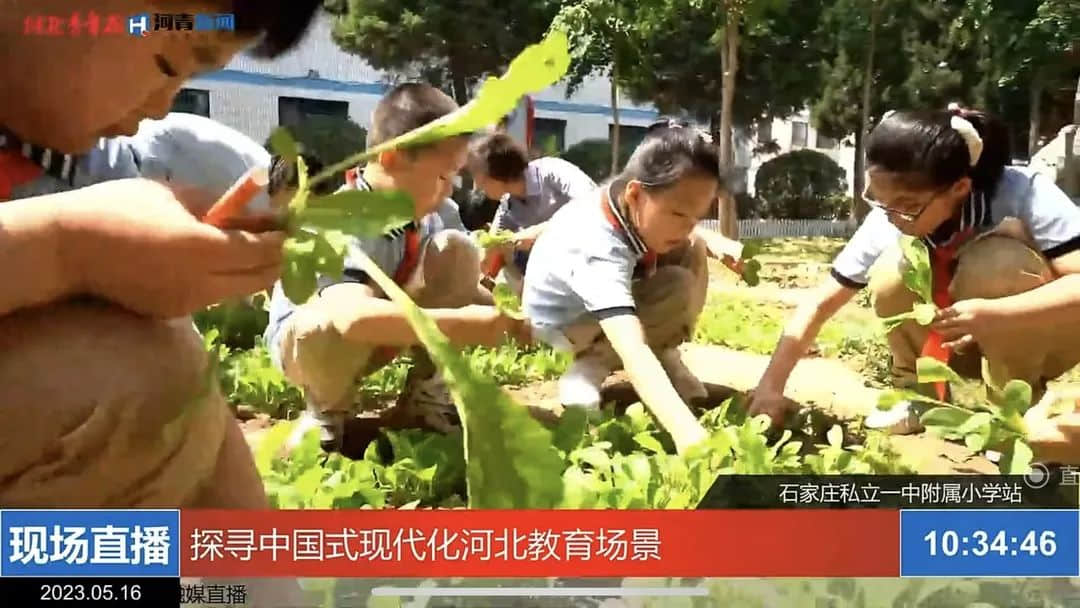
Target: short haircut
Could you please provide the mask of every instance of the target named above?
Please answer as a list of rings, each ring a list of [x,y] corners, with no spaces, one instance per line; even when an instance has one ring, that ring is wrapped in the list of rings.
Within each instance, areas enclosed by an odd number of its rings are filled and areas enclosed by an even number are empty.
[[[295,164],[289,159],[275,154],[271,161],[270,172],[270,181],[268,187],[268,191],[271,196],[286,188],[295,189],[299,187],[298,176]],[[309,154],[301,154],[306,166],[308,177],[313,177],[323,170],[324,165],[316,156]],[[328,194],[326,183],[313,188],[313,192],[318,195]],[[332,189],[332,184],[328,187]]]
[[[405,83],[396,86],[386,93],[378,103],[373,113],[371,127],[367,135],[367,147],[371,148],[380,145],[449,114],[457,110],[459,106],[452,98],[433,86],[422,83]]]
[[[259,41],[251,51],[254,56],[268,58],[276,57],[296,45],[303,37],[318,10],[323,5],[323,0],[232,0],[232,11],[234,18],[235,30],[241,34],[261,36]]]
[[[511,182],[521,179],[528,166],[529,160],[528,153],[523,146],[507,133],[494,133],[480,138],[471,145],[468,158],[468,168],[471,173],[486,176],[502,182]]]

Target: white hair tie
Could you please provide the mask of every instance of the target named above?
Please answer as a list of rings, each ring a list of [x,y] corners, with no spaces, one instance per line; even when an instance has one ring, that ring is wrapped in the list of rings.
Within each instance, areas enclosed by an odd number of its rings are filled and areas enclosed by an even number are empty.
[[[971,122],[960,116],[955,115],[951,117],[950,126],[960,134],[964,141],[968,149],[970,158],[970,166],[975,167],[980,159],[983,148],[983,140]]]

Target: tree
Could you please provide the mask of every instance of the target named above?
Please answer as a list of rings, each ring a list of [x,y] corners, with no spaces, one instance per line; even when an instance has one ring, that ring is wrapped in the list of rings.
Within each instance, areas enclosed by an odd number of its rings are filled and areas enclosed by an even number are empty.
[[[687,114],[709,125],[715,139],[720,140],[720,106],[722,83],[719,46],[709,44],[696,44],[692,41],[709,40],[724,23],[724,14],[709,5],[694,7],[692,3],[643,0],[635,23],[639,50],[631,69],[623,72],[620,82],[624,92],[634,101],[652,103],[662,112],[679,115]],[[739,92],[733,101],[732,118],[734,127],[748,128],[764,118],[785,117],[803,109],[820,85],[820,66],[825,54],[812,39],[823,8],[823,0],[806,0],[764,12],[755,28],[741,35],[740,65],[744,67],[737,72],[735,89]]]
[[[928,0],[836,0],[823,17],[817,36],[832,56],[823,62],[824,77],[820,95],[810,110],[814,127],[822,134],[840,140],[853,136],[855,148],[853,174],[854,203],[852,207],[853,219],[860,222],[869,210],[861,195],[865,185],[864,142],[873,122],[888,110],[921,107],[945,107],[949,102],[966,97],[970,88],[964,84],[967,66],[957,64],[946,41],[957,10],[956,6]]]
[[[326,5],[328,11],[338,15],[333,30],[333,40],[344,50],[362,57],[375,68],[411,77],[418,76],[449,91],[460,105],[467,102],[472,88],[481,78],[501,70],[528,45],[541,39],[558,8],[556,0],[474,0],[470,2],[431,2],[423,0],[329,0]]]
[[[612,166],[624,165],[628,160],[634,149],[632,142],[620,141],[620,152],[618,161],[613,163],[611,158],[612,152],[610,142],[598,139],[589,139],[577,143],[561,154],[561,158],[575,165],[599,183],[613,175]]]
[[[764,15],[771,11],[787,5],[787,0],[725,0],[716,6],[722,6],[724,19],[722,28],[713,35],[711,42],[720,46],[722,81],[720,120],[720,162],[723,169],[730,169],[734,166],[733,145],[733,116],[737,77],[739,70],[740,43],[744,30],[748,33],[753,32],[760,27]],[[706,3],[709,0],[699,0]]]
[[[620,167],[618,150],[620,150],[619,83],[624,70],[630,63],[635,52],[629,18],[632,5],[625,0],[567,0],[553,22],[551,27],[566,32],[571,44],[571,64],[566,83],[566,96],[571,97],[590,76],[601,74],[609,79],[612,117],[611,153],[611,174],[617,173]]]
[[[730,51],[730,43],[721,46],[714,41],[729,27],[723,6],[705,2],[668,2],[664,0],[642,0],[637,6],[634,21],[637,52],[631,67],[620,74],[620,84],[632,100],[653,103],[661,112],[676,115],[688,115],[708,124],[715,140],[721,143],[722,169],[727,173],[733,163],[731,130],[733,126],[749,127],[760,120],[786,116],[803,108],[818,85],[819,50],[810,40],[822,9],[823,0],[809,0],[793,3],[764,1],[749,3],[754,11],[745,11],[738,32],[738,61],[745,69],[728,70],[727,75],[735,79],[734,87],[728,82],[727,91],[739,90],[739,94],[728,98],[729,125],[723,124],[724,73],[721,54]],[[726,236],[737,238],[736,204],[732,197],[725,197],[717,210]]]

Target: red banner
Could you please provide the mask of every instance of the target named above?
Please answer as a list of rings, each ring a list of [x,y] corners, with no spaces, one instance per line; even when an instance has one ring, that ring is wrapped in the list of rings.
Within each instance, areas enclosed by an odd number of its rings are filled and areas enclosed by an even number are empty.
[[[552,511],[389,510],[283,511],[183,511],[182,518],[181,572],[188,577],[581,577],[894,577],[899,575],[899,513],[893,510],[850,510]]]

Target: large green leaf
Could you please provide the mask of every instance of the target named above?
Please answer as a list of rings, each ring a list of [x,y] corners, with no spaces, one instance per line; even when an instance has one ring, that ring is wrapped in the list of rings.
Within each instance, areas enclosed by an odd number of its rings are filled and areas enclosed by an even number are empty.
[[[296,221],[300,228],[311,228],[319,230],[338,230],[347,234],[362,237],[374,237],[385,233],[391,229],[407,224],[415,215],[413,201],[406,193],[399,191],[378,190],[374,191],[346,190],[331,195],[312,199],[303,211],[297,214]]]
[[[490,78],[482,84],[476,97],[458,110],[437,120],[327,168],[312,180],[313,186],[385,151],[412,146],[477,131],[498,122],[513,111],[522,97],[545,89],[561,80],[568,69],[570,60],[567,35],[560,31],[553,31],[539,43],[528,47],[512,61],[504,76]]]
[[[475,372],[457,347],[453,346],[431,319],[367,256],[359,252],[358,259],[363,269],[402,310],[423,345],[439,368],[453,397],[463,425],[469,508],[554,508],[562,499],[563,487],[561,478],[564,462],[553,442],[553,435],[495,383]]]
[[[917,374],[918,382],[923,383],[952,382],[961,382],[962,380],[960,376],[946,364],[931,357],[920,357],[917,361]]]
[[[905,235],[901,241],[902,252],[908,263],[904,268],[902,274],[903,281],[907,287],[921,298],[924,303],[932,303],[932,276],[929,253],[925,244],[919,239]]]
[[[286,128],[282,127],[278,127],[272,133],[269,139],[271,150],[276,154],[288,159],[294,159],[298,158],[299,154],[298,146],[293,138]]]
[[[954,432],[958,429],[973,416],[973,412],[957,407],[938,407],[925,412],[921,417],[921,422],[928,427],[942,427],[946,430]]]
[[[1009,475],[1025,475],[1030,472],[1032,463],[1034,456],[1030,447],[1021,439],[1017,438],[1012,443],[1005,451],[1002,455],[999,464],[999,470],[1002,474]]]
[[[1026,382],[1019,380],[1013,380],[1007,383],[1001,394],[1001,405],[1005,416],[1010,417],[1016,415],[1021,416],[1029,410],[1032,405],[1032,401],[1033,395],[1031,386]]]
[[[953,407],[949,403],[928,397],[916,391],[909,389],[893,389],[880,392],[877,407],[880,410],[890,410],[894,407],[906,401],[913,403],[923,403],[935,405],[943,407]]]

